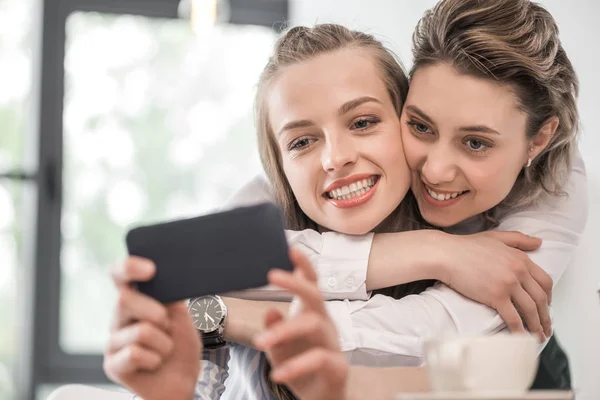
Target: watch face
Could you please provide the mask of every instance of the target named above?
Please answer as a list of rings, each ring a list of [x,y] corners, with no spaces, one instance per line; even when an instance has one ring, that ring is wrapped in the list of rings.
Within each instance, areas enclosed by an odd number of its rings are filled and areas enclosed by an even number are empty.
[[[199,298],[193,300],[189,307],[189,312],[192,318],[195,327],[203,332],[211,332],[218,329],[224,316],[223,309],[219,301],[214,297],[208,296]]]

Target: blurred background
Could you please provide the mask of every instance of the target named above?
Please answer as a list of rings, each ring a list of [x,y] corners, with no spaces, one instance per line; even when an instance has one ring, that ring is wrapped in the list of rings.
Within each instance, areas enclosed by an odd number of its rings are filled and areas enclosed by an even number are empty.
[[[0,400],[44,399],[50,389],[64,383],[79,382],[101,386],[109,383],[102,371],[102,356],[115,296],[107,269],[125,255],[124,234],[131,224],[196,215],[214,210],[261,169],[254,134],[252,106],[255,84],[283,24],[341,23],[376,34],[397,52],[407,68],[411,65],[410,41],[413,28],[424,11],[435,4],[435,0],[182,0],[0,0]],[[596,0],[542,1],[558,20],[564,45],[577,70],[581,83],[580,107],[583,134],[580,147],[587,165],[590,191],[590,215],[586,234],[577,256],[555,289],[554,306],[555,330],[571,358],[577,399],[600,399],[600,309],[597,291],[600,278],[597,257],[592,257],[593,239],[600,236],[600,124],[598,120],[600,80],[597,72],[600,4]]]

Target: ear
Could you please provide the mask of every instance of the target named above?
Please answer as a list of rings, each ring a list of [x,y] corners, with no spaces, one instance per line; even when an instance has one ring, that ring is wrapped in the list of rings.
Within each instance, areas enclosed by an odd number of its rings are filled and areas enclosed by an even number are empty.
[[[542,126],[537,134],[531,139],[529,151],[528,155],[531,159],[535,159],[547,146],[554,135],[555,134],[559,124],[559,118],[555,116],[548,119]]]

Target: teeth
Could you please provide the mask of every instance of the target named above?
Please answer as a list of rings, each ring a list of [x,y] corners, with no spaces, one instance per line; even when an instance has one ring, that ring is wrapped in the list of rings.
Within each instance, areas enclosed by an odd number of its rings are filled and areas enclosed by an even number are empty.
[[[334,198],[340,200],[347,200],[357,196],[363,195],[369,191],[374,185],[377,179],[373,178],[363,179],[363,180],[352,183],[349,185],[338,188],[328,192],[329,197]]]
[[[447,194],[443,194],[437,193],[432,190],[428,187],[426,187],[427,190],[431,197],[439,201],[447,201],[447,200],[456,198],[459,195],[465,192],[465,191],[458,192]]]

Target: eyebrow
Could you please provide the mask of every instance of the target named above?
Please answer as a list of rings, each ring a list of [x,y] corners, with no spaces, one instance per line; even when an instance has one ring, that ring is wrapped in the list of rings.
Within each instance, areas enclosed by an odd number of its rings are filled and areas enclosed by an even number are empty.
[[[476,132],[494,134],[499,135],[501,134],[497,131],[491,128],[484,125],[474,125],[476,126],[471,126],[461,127],[459,130],[463,132]]]
[[[408,105],[404,107],[410,111],[416,114],[421,118],[430,124],[435,125],[435,124],[431,118],[417,107],[412,105]]]
[[[459,131],[466,132],[472,132],[470,133],[476,132],[493,134],[500,135],[499,132],[485,125],[475,125],[471,126],[467,126],[461,127],[460,126]],[[406,108],[407,110],[411,111],[430,124],[435,125],[434,121],[430,117],[417,107],[409,104]]]
[[[338,110],[338,115],[341,116],[347,113],[363,104],[370,102],[374,102],[382,105],[382,102],[375,98],[370,96],[364,96],[356,99],[351,100],[343,104]],[[285,132],[294,129],[298,128],[302,128],[314,126],[313,122],[309,120],[298,120],[286,123],[279,131],[277,135],[279,137]]]
[[[345,103],[340,107],[338,111],[338,115],[341,116],[347,113],[363,104],[370,102],[374,102],[379,104],[383,103],[379,100],[370,96],[363,96],[356,99],[351,100]]]
[[[309,120],[299,120],[295,121],[292,121],[285,124],[279,131],[277,135],[279,138],[285,132],[292,129],[309,127],[314,126],[313,122]]]

